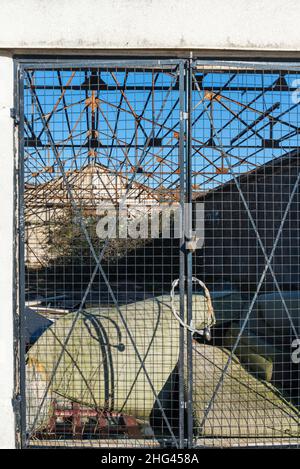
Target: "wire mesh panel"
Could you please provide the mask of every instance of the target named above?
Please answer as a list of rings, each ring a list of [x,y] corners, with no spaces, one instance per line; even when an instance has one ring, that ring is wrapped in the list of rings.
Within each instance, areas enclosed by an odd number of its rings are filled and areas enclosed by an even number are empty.
[[[195,62],[191,68],[190,88],[191,102],[191,198],[193,202],[193,223],[198,216],[197,247],[193,254],[192,265],[193,275],[205,282],[212,299],[215,323],[210,332],[211,340],[194,335],[192,343],[192,366],[186,371],[191,384],[193,431],[193,445],[198,446],[220,446],[299,445],[300,416],[299,327],[300,293],[299,280],[299,182],[300,178],[299,135],[299,68],[286,66]]]
[[[137,64],[49,67],[24,67],[24,158],[25,304],[26,378],[26,445],[37,446],[140,446],[179,445],[180,424],[178,363],[180,354],[180,327],[171,310],[170,296],[171,280],[179,276],[180,232],[176,237],[170,234],[181,194],[179,149],[182,144],[180,113],[183,89],[179,63],[173,65]],[[173,303],[179,308],[178,292]]]
[[[300,74],[297,66],[276,64],[216,63],[177,60],[173,61],[102,62],[87,64],[27,65],[22,68],[21,151],[22,167],[20,224],[24,225],[24,265],[20,276],[24,291],[21,304],[24,369],[26,377],[26,417],[23,422],[25,446],[62,447],[196,447],[299,446],[300,418],[299,263],[299,94]]]

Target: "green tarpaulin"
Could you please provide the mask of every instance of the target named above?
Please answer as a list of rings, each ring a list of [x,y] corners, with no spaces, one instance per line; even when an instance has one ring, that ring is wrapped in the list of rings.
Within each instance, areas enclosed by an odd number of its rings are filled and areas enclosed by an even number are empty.
[[[169,296],[162,296],[119,307],[120,314],[116,308],[96,308],[82,311],[78,316],[66,347],[62,347],[74,321],[76,313],[69,314],[54,323],[40,338],[28,353],[28,374],[32,393],[28,397],[29,406],[36,407],[36,402],[50,379],[61,352],[62,356],[51,386],[51,392],[85,405],[112,410],[121,410],[127,414],[148,419],[156,399],[155,395],[161,391],[178,361],[179,349],[179,324],[172,314]],[[193,295],[194,327],[201,329],[208,324],[206,299],[201,295]],[[175,296],[175,305],[179,312],[179,296]],[[149,379],[147,378],[142,365],[146,368]],[[34,410],[28,409],[32,415]]]
[[[172,394],[172,382],[179,355],[179,324],[172,314],[169,295],[121,306],[119,311],[114,307],[89,309],[78,314],[71,313],[56,321],[40,338],[28,353],[27,377],[29,425],[33,423],[38,412],[35,428],[42,427],[47,423],[53,397],[67,398],[84,406],[120,411],[148,421],[157,396],[167,385]],[[229,351],[210,345],[201,345],[194,341],[193,374],[193,394],[195,433],[208,436],[297,436],[299,428],[299,412],[285,400],[274,387],[257,379],[245,370],[235,356],[210,411],[204,423],[205,412],[229,355]],[[203,329],[209,322],[206,299],[201,295],[193,295],[193,323],[195,328]],[[60,361],[51,383],[47,399],[40,410],[41,398],[49,384],[60,355]],[[179,312],[179,297],[175,296],[175,304]],[[153,388],[149,383],[143,367],[145,366]],[[64,346],[66,339],[70,334],[69,342]],[[184,377],[187,383],[187,369]]]
[[[227,362],[230,352],[224,349],[207,345],[198,344],[194,342],[193,351],[193,399],[195,426],[195,434],[216,437],[280,437],[299,436],[300,414],[291,404],[284,400],[278,391],[272,385],[258,380],[245,370],[236,357],[234,357],[225,375],[218,393],[217,393],[210,410],[204,422],[205,413]]]

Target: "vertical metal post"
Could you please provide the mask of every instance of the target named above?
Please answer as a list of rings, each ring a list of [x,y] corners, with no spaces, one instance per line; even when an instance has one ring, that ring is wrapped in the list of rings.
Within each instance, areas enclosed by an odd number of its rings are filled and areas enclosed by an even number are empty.
[[[191,117],[192,99],[192,58],[186,64],[186,165],[186,169],[185,220],[185,236],[186,246],[192,235],[192,188],[191,173],[192,133]],[[192,390],[193,380],[192,332],[187,331],[186,336],[187,358],[187,420],[188,446],[190,449],[193,445],[193,394]],[[191,324],[193,312],[192,311],[192,268],[193,254],[191,250],[185,249],[186,256],[187,292],[187,323]]]
[[[185,65],[183,61],[179,64],[179,87],[180,119],[179,157],[180,179],[180,197],[181,219],[180,257],[179,292],[180,290],[180,316],[182,320],[185,320],[185,267],[185,245],[184,222],[185,190],[185,121],[183,118],[185,107]],[[185,444],[184,440],[185,428],[185,398],[184,371],[185,349],[185,334],[184,329],[180,326],[180,342],[178,372],[179,370],[179,448],[184,448]]]
[[[17,168],[18,174],[17,182],[18,184],[18,263],[19,273],[18,277],[19,281],[18,296],[19,328],[19,370],[20,382],[19,386],[20,412],[20,431],[21,447],[25,448],[27,444],[26,431],[26,380],[25,357],[26,352],[24,331],[25,327],[24,323],[25,289],[24,249],[25,231],[24,206],[24,70],[20,67],[18,75],[18,98],[17,103],[19,120],[18,135],[19,140],[18,151],[18,164]]]

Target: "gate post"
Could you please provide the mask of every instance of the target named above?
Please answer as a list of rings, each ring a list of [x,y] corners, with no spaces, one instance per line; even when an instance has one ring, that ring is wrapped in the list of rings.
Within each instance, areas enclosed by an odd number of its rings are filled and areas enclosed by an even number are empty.
[[[0,127],[1,131],[0,146],[0,193],[1,201],[0,234],[1,238],[0,247],[0,297],[1,301],[0,316],[0,448],[15,448],[15,426],[12,402],[14,387],[14,363],[13,330],[13,290],[14,278],[13,274],[14,256],[14,140],[14,128],[11,110],[14,106],[14,69],[12,56],[0,55]]]
[[[186,111],[187,115],[186,126],[186,175],[185,212],[184,216],[185,222],[185,243],[186,265],[186,270],[187,308],[187,323],[190,325],[193,317],[192,302],[193,286],[192,282],[193,272],[193,254],[191,250],[187,248],[187,242],[191,240],[192,232],[192,164],[191,160],[192,156],[192,118],[191,114],[192,110],[192,69],[193,63],[192,58],[187,62],[186,73]],[[187,355],[187,434],[188,432],[187,444],[188,448],[193,448],[193,352],[192,343],[193,337],[191,331],[186,331]]]

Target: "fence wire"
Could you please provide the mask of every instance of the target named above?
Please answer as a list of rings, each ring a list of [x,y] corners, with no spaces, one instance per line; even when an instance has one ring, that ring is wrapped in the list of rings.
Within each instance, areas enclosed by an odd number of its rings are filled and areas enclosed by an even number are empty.
[[[26,292],[21,309],[24,317],[22,334],[26,347],[23,359],[26,376],[26,447],[202,447],[299,446],[300,419],[299,326],[299,129],[298,67],[235,63],[209,63],[197,61],[157,62],[82,65],[24,66],[24,108],[20,110],[24,128],[22,160],[24,176],[21,191],[24,214],[24,268],[20,275]]]
[[[204,248],[194,253],[193,270],[211,289],[216,318],[216,327],[212,329],[212,343],[193,342],[193,388],[194,438],[195,444],[222,446],[279,446],[299,443],[299,365],[293,353],[299,341],[299,246],[297,233],[299,222],[299,194],[298,111],[297,86],[298,72],[291,70],[279,70],[252,65],[238,64],[211,67],[196,62],[193,72],[192,153],[192,178],[194,198],[205,205]]]

